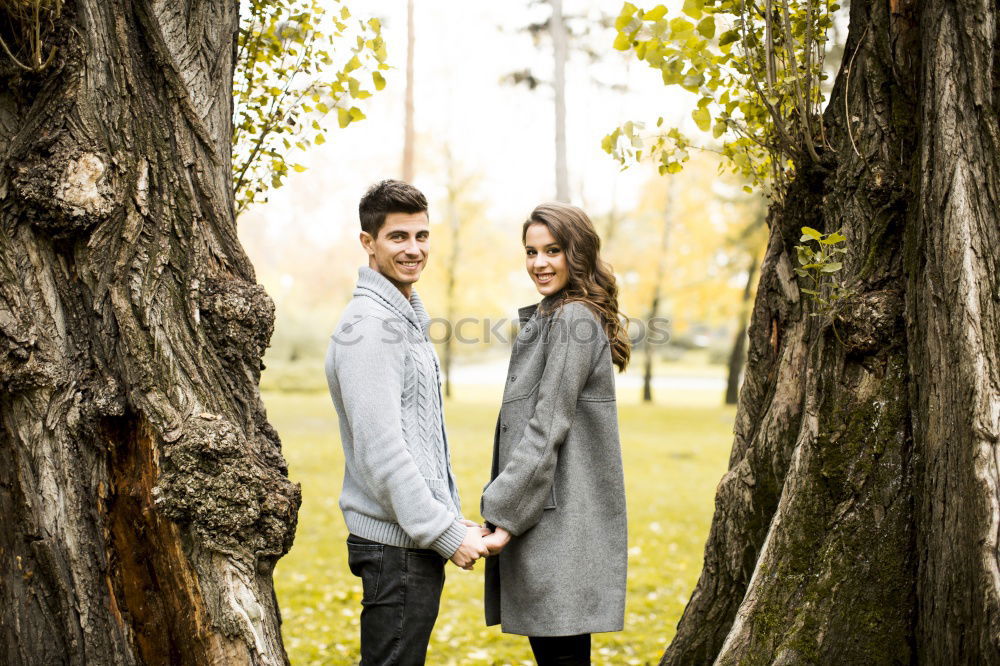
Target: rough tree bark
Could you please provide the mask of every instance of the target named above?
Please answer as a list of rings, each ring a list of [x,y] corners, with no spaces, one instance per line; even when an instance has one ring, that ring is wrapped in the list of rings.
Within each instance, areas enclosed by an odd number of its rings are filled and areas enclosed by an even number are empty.
[[[233,62],[239,3],[186,0],[74,0],[48,29],[47,40],[58,52],[48,69],[25,73],[0,54],[0,455],[0,663],[11,664],[285,664],[271,576],[274,564],[291,546],[300,498],[298,487],[289,482],[277,435],[268,423],[257,390],[263,352],[272,331],[273,307],[236,238],[230,160]],[[5,42],[18,44],[0,6]]]
[[[771,210],[769,240],[750,327],[749,361],[739,402],[730,468],[719,485],[703,571],[663,660],[663,664],[1000,664],[1000,571],[997,540],[1000,527],[1000,235],[1000,157],[997,88],[998,7],[995,1],[853,2],[845,56],[824,118],[832,146],[817,163],[801,165],[783,204]],[[800,290],[792,270],[801,225],[828,231],[843,229],[849,250],[843,270],[856,292],[834,319],[809,316],[815,306]]]

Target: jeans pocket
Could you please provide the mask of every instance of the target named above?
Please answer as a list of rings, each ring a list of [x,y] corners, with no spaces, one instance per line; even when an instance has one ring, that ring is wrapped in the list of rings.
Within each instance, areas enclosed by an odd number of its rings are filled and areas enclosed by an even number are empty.
[[[370,602],[377,597],[381,578],[384,547],[380,544],[357,544],[349,541],[347,545],[348,549],[348,562],[351,573],[361,578],[363,590],[362,603]]]

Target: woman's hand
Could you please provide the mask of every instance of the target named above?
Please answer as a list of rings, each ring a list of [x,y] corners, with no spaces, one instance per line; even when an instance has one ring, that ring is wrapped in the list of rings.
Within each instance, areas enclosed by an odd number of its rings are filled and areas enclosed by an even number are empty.
[[[497,526],[493,533],[485,537],[483,541],[487,548],[490,556],[499,554],[507,545],[511,539],[511,534],[505,529]]]

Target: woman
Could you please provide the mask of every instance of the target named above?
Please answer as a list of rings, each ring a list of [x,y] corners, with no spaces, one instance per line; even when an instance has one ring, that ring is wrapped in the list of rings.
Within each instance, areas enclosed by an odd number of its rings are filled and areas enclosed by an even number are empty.
[[[627,557],[625,500],[612,364],[624,369],[630,357],[630,343],[618,312],[616,281],[610,268],[599,256],[600,240],[585,212],[560,202],[538,205],[522,228],[527,271],[544,300],[518,311],[523,328],[514,343],[504,395],[495,433],[491,481],[483,491],[481,513],[495,532],[487,537],[487,546],[499,556],[486,559],[486,624],[501,624],[502,632],[527,635],[538,664],[590,664],[590,633],[616,631],[623,629]]]

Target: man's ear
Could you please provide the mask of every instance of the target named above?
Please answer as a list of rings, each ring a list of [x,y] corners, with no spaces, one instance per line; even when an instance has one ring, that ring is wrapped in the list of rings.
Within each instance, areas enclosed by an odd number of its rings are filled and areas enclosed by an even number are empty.
[[[375,240],[368,232],[361,231],[359,237],[362,246],[370,257],[376,253],[374,249]]]

